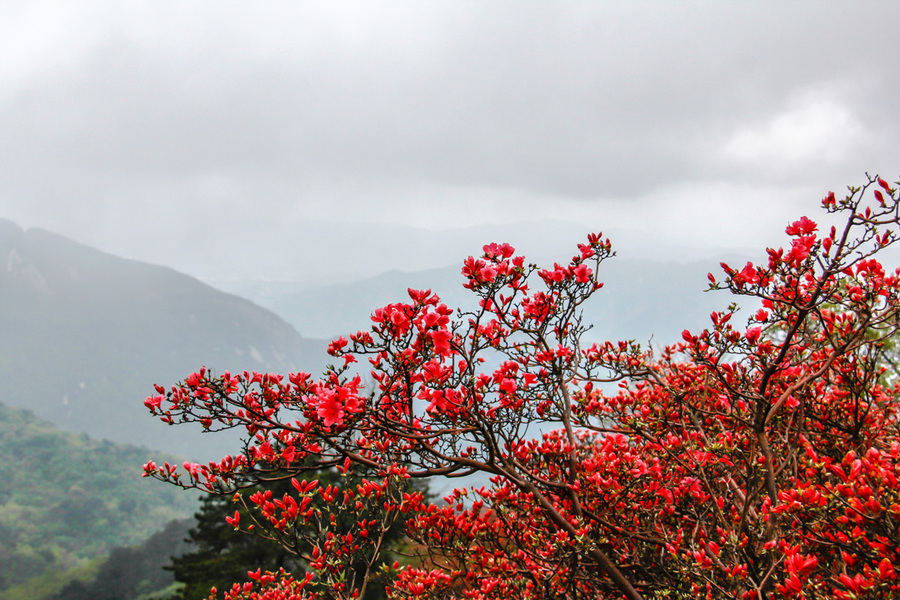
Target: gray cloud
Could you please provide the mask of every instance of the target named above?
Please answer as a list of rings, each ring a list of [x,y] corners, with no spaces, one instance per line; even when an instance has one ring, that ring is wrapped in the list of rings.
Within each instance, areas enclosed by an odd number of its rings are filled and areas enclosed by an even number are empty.
[[[121,3],[47,4],[30,9],[4,7],[0,102],[0,215],[56,230],[102,247],[210,275],[229,267],[216,262],[254,254],[249,264],[265,263],[266,243],[318,222],[317,230],[340,236],[341,224],[386,221],[432,229],[551,217],[579,220],[578,211],[614,213],[629,227],[672,221],[658,218],[659,198],[672,195],[695,215],[713,207],[725,214],[746,214],[741,204],[756,191],[796,202],[800,189],[816,198],[828,189],[859,181],[864,170],[897,173],[898,40],[882,23],[896,22],[900,9],[896,3],[535,3],[372,3],[312,5],[284,2],[250,6],[239,3]],[[688,208],[689,198],[703,198],[700,211]],[[714,199],[711,188],[732,195]]]

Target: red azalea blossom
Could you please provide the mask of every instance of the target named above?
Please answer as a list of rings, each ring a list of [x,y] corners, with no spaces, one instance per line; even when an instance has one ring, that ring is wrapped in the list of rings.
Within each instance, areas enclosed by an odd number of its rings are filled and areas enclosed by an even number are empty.
[[[498,258],[507,259],[513,256],[515,249],[507,243],[499,244],[494,243],[483,246],[483,251],[486,257],[491,258]]]
[[[573,269],[573,273],[575,276],[577,282],[582,283],[586,283],[590,281],[594,271],[584,264],[579,264]]]
[[[431,338],[434,348],[435,355],[446,356],[451,352],[450,342],[452,338],[452,332],[445,330],[437,330],[429,333],[429,337]]]
[[[334,356],[341,352],[344,347],[348,344],[348,340],[342,337],[329,343],[327,351],[329,355]]]
[[[821,203],[830,220],[845,220],[819,239],[816,224],[805,216],[786,227],[790,249],[768,249],[767,260],[735,269],[723,264],[727,279],[708,283],[752,305],[747,318],[734,305],[711,314],[708,329],[683,332],[680,343],[657,350],[626,341],[588,339],[580,308],[599,288],[602,263],[613,254],[609,241],[593,233],[570,263],[543,269],[528,265],[506,244],[487,244],[481,258],[468,257],[461,268],[475,308],[454,312],[429,291],[409,290],[410,303],[391,304],[373,312],[371,329],[331,343],[332,356],[366,357],[367,373],[351,373],[352,360],[337,361],[318,381],[307,374],[276,375],[255,373],[216,376],[204,369],[144,402],[166,423],[199,422],[210,429],[243,428],[245,450],[215,463],[145,464],[143,474],[192,489],[232,495],[245,512],[224,517],[233,528],[257,531],[298,553],[308,571],[302,575],[252,570],[224,596],[231,599],[359,600],[376,572],[389,575],[390,599],[546,600],[552,598],[885,598],[900,598],[900,582],[894,566],[900,558],[900,395],[894,347],[900,324],[900,276],[874,256],[900,234],[900,200],[885,180],[875,177],[840,201],[830,194]],[[470,473],[482,474],[481,484],[452,490],[436,503],[400,485],[411,479],[445,480]],[[413,561],[379,564],[384,533],[403,514]],[[343,487],[300,480],[325,468],[367,473],[361,484]],[[244,488],[292,476],[290,494]]]
[[[153,412],[155,412],[160,409],[161,404],[165,397],[161,395],[149,396],[144,402],[144,405],[148,408]]]
[[[329,393],[320,398],[317,408],[317,414],[325,425],[329,427],[336,424],[340,425],[342,423],[345,409],[339,398],[338,394]]]
[[[792,236],[803,235],[807,235],[811,234],[817,230],[817,224],[804,216],[799,220],[793,223],[786,228],[786,233]]]

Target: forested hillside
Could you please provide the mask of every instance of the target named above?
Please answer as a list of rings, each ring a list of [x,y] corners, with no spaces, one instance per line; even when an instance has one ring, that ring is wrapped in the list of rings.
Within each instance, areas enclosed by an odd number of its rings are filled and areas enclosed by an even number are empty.
[[[148,483],[141,475],[141,467],[151,452],[146,448],[94,440],[83,434],[64,432],[29,412],[0,405],[0,599],[8,598],[9,589],[44,575],[53,575],[43,585],[51,585],[62,572],[88,564],[90,560],[106,554],[112,548],[141,542],[173,520],[190,517],[197,506],[197,495]],[[154,451],[153,456],[178,463],[183,462],[176,457]],[[37,597],[24,595],[20,587],[17,597]]]

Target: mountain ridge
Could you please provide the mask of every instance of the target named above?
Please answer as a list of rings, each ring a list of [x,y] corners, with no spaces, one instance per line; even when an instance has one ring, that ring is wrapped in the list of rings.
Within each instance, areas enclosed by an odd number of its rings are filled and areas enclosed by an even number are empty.
[[[733,298],[724,292],[709,294],[704,293],[708,285],[707,274],[719,270],[717,260],[697,260],[685,262],[622,258],[616,255],[600,266],[600,279],[605,284],[584,307],[586,323],[593,323],[596,329],[590,333],[591,338],[648,340],[652,337],[655,344],[680,341],[682,330],[702,328],[708,325],[710,311],[724,309]],[[335,337],[368,328],[369,316],[374,309],[390,303],[408,301],[407,288],[431,289],[451,308],[474,308],[475,296],[463,288],[460,264],[418,271],[391,270],[359,281],[308,288],[299,283],[284,282],[244,281],[219,282],[220,288],[246,297],[280,315],[299,329],[309,331],[317,337]],[[729,256],[729,261],[740,265],[741,257]]]
[[[325,341],[304,338],[288,323],[270,311],[169,268],[120,258],[38,228],[24,230],[8,220],[0,220],[0,340],[0,402],[34,411],[37,415],[65,429],[86,432],[94,437],[172,449],[189,456],[210,457],[233,450],[234,439],[227,436],[204,436],[154,423],[141,403],[157,383],[169,385],[205,365],[217,369],[287,372],[299,369],[317,371],[325,366]]]

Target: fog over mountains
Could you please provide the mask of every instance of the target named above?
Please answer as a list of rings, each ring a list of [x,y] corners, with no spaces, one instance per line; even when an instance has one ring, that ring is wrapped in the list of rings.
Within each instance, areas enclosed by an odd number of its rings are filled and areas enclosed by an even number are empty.
[[[0,389],[0,403],[27,409],[64,429],[88,433],[92,437],[165,449],[194,458],[212,458],[237,451],[235,437],[200,435],[200,430],[168,427],[150,417],[142,403],[156,382],[168,386],[205,365],[215,370],[302,371],[320,374],[329,359],[324,350],[328,339],[369,327],[369,315],[377,306],[408,300],[407,288],[434,289],[450,307],[473,308],[475,297],[461,286],[460,265],[413,272],[390,271],[362,281],[310,288],[308,282],[235,281],[221,284],[230,294],[168,268],[116,257],[40,229],[23,230],[11,221],[0,220]],[[705,328],[711,310],[725,308],[732,299],[724,293],[704,294],[707,272],[720,270],[716,261],[664,262],[613,257],[601,266],[601,278],[607,284],[585,307],[585,320],[595,326],[588,336],[594,339],[634,339],[659,345],[678,341],[681,330]],[[562,263],[570,256],[566,254],[553,259]]]
[[[163,448],[189,456],[234,453],[234,442],[153,421],[142,402],[157,382],[168,386],[205,365],[219,372],[226,369],[286,372],[299,369],[320,370],[325,358],[323,342],[304,338],[280,317],[246,300],[217,290],[197,280],[167,268],[114,257],[38,228],[24,231],[8,220],[0,222],[0,403],[32,410],[35,414],[63,428],[87,433],[93,437]]]
[[[685,263],[624,258],[615,256],[601,264],[600,277],[605,286],[584,305],[586,322],[595,326],[589,335],[592,339],[633,339],[643,343],[652,338],[654,346],[679,342],[683,329],[698,329],[708,326],[711,310],[724,310],[734,298],[723,292],[706,293],[708,272],[721,273],[718,260],[698,260]],[[330,338],[368,328],[370,314],[374,308],[395,302],[408,301],[407,288],[432,289],[450,307],[474,308],[477,298],[463,287],[464,280],[460,273],[461,261],[458,265],[412,272],[394,270],[357,282],[308,288],[301,283],[260,281],[216,282],[217,286],[238,295],[246,297],[282,316],[300,331],[317,338]],[[728,262],[743,265],[740,257],[730,256]],[[564,254],[554,259],[562,264],[569,256]],[[540,266],[552,266],[554,260],[540,261]]]

